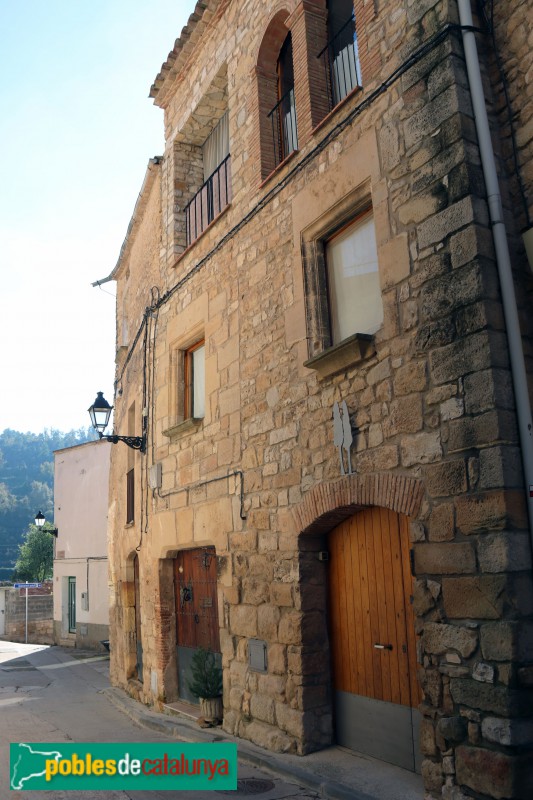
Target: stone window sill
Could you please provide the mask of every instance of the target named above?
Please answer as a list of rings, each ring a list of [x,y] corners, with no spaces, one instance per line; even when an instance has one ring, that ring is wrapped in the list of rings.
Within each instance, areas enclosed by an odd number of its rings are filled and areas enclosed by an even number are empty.
[[[170,438],[176,437],[191,431],[198,429],[203,422],[203,418],[188,418],[162,431],[162,434]]]
[[[304,362],[305,367],[315,370],[319,379],[323,379],[335,374],[349,367],[357,364],[373,356],[375,352],[374,336],[366,334],[354,334],[338,344],[328,348],[321,353]]]

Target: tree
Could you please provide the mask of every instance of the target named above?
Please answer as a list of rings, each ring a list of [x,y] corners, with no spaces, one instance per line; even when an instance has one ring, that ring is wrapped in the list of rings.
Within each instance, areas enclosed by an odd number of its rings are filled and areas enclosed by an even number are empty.
[[[14,577],[16,580],[41,582],[52,577],[53,569],[53,536],[47,531],[52,527],[46,523],[41,530],[33,524],[30,525],[24,537],[24,541],[19,547],[19,555],[15,565]]]

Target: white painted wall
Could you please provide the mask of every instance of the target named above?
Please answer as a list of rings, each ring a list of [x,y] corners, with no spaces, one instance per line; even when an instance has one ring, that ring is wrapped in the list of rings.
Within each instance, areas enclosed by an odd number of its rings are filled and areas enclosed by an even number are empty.
[[[54,575],[54,620],[61,621],[63,630],[68,629],[68,620],[65,616],[68,608],[68,597],[64,597],[68,587],[68,576],[76,577],[76,608],[77,626],[89,623],[107,625],[109,621],[107,541],[108,487],[111,444],[103,440],[55,451],[54,502],[54,523],[59,532],[55,544]],[[81,592],[89,592],[89,610],[82,609]]]

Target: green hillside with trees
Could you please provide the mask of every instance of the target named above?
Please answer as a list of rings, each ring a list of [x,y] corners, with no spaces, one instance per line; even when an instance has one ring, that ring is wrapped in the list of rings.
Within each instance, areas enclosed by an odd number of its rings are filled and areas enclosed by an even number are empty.
[[[86,442],[95,438],[93,429],[83,429],[73,430],[66,433],[51,429],[38,434],[17,432],[6,428],[0,435],[0,581],[11,579],[15,562],[19,555],[19,547],[36,514],[40,509],[49,522],[53,522],[53,507],[54,451]]]

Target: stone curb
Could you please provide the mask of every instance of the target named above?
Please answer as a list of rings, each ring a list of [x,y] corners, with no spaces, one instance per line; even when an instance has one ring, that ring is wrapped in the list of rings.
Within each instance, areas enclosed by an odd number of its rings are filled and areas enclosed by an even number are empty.
[[[254,748],[247,743],[226,733],[210,733],[197,728],[196,724],[184,718],[179,720],[148,709],[130,697],[122,690],[113,687],[101,690],[112,704],[140,725],[149,729],[172,737],[180,741],[193,742],[209,742],[232,741],[238,744],[239,759],[252,766],[267,770],[286,780],[295,780],[304,787],[316,792],[327,800],[379,800],[379,799],[335,781],[325,779],[302,767],[284,764],[277,754]],[[305,762],[305,756],[301,756],[302,762]]]

